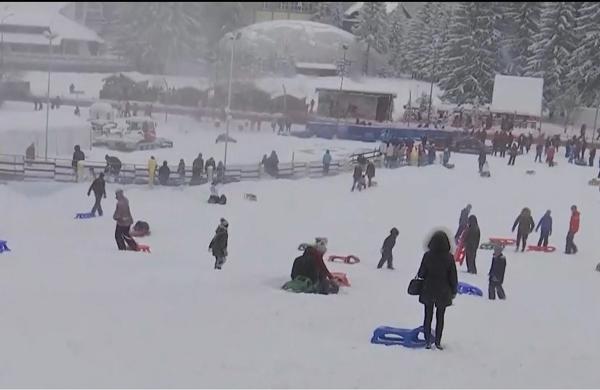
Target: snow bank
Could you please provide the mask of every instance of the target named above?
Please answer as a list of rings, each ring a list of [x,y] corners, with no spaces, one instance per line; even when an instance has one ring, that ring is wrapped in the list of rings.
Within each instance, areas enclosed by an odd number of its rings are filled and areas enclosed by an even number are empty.
[[[126,187],[134,218],[149,221],[153,235],[140,241],[151,245],[152,254],[117,252],[113,239],[114,185],[108,184],[105,217],[82,221],[73,219],[74,213],[89,210],[92,201],[84,195],[89,184],[66,185],[15,183],[0,186],[3,209],[0,239],[7,239],[13,252],[0,254],[0,304],[3,316],[0,337],[0,386],[15,388],[251,387],[314,388],[456,388],[466,387],[497,388],[595,387],[600,381],[597,344],[600,286],[594,267],[598,261],[596,216],[600,213],[597,189],[584,184],[597,170],[568,165],[562,157],[554,170],[534,163],[532,154],[517,158],[516,167],[507,167],[505,160],[488,157],[492,178],[483,180],[476,172],[477,156],[453,155],[454,171],[439,166],[376,171],[377,188],[359,193],[350,193],[350,176],[318,180],[246,182],[223,187],[229,203],[222,207],[207,204],[208,186],[185,189]],[[494,236],[511,237],[510,227],[521,207],[530,206],[536,221],[547,208],[552,210],[555,223],[551,243],[559,248],[554,254],[505,252],[508,262],[504,286],[509,299],[502,302],[460,295],[447,311],[443,352],[370,345],[369,341],[375,326],[417,327],[422,321],[422,306],[405,291],[421,260],[424,239],[435,225],[455,229],[459,210],[470,202],[479,220],[483,239]],[[287,279],[298,244],[318,236],[328,236],[330,254],[355,254],[363,260],[358,265],[328,264],[331,270],[347,273],[352,285],[337,296],[296,295],[278,289]],[[207,247],[220,217],[230,221],[229,258],[221,272],[215,272]],[[580,252],[571,258],[561,254],[572,202],[582,210],[581,231],[576,237]],[[375,270],[381,244],[393,225],[401,231],[394,252],[396,271]],[[478,276],[459,271],[459,279],[486,290],[491,251],[478,252]],[[242,193],[256,193],[259,202],[244,201]],[[519,188],[509,197],[499,197],[509,188]],[[536,169],[536,176],[525,175],[526,169]]]

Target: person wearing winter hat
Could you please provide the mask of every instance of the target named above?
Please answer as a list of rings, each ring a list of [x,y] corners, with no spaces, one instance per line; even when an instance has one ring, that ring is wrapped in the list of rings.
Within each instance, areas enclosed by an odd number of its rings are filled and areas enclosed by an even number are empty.
[[[333,276],[326,267],[323,257],[327,250],[327,246],[328,242],[327,238],[321,237],[316,237],[314,245],[308,247],[306,253],[313,261],[313,265],[315,270],[318,283],[317,292],[320,294],[336,294],[339,290],[339,286],[335,282]]]
[[[220,223],[215,232],[215,234],[209,245],[209,251],[211,251],[215,259],[214,269],[220,270],[225,262],[228,254],[227,250],[228,242],[228,222],[225,218],[221,218]]]
[[[115,239],[119,250],[127,250],[128,247],[131,250],[137,250],[137,244],[130,234],[130,227],[133,223],[133,219],[131,213],[128,200],[125,196],[122,189],[117,189],[115,192],[117,203],[113,218],[116,222],[115,235]]]
[[[504,280],[505,271],[506,265],[506,259],[503,253],[503,245],[496,245],[494,248],[494,252],[490,270],[489,273],[489,279],[488,298],[491,300],[495,300],[497,292],[499,299],[503,300],[506,298],[504,290],[502,285]]]
[[[393,270],[393,258],[392,251],[396,243],[396,240],[399,234],[399,230],[395,227],[391,229],[390,234],[384,241],[381,250],[382,255],[380,260],[377,266],[378,269],[382,268],[385,263],[387,263],[387,268]]]

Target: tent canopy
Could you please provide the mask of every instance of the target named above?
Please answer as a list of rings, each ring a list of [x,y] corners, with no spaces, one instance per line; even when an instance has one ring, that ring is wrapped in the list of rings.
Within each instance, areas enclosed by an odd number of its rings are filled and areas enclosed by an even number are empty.
[[[543,93],[543,79],[539,78],[496,75],[494,85],[491,109],[492,112],[497,113],[515,114],[539,118],[541,117]]]

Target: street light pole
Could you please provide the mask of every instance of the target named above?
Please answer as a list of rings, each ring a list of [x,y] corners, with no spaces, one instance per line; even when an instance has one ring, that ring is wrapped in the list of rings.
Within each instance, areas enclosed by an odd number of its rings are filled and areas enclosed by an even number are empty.
[[[435,75],[435,69],[437,64],[438,46],[438,39],[436,36],[433,41],[434,56],[434,60],[432,64],[431,78],[430,85],[429,103],[428,106],[428,113],[427,117],[428,127],[430,126],[430,122],[432,103],[432,99],[433,87]]]
[[[168,116],[168,110],[166,106],[168,96],[169,92],[169,87],[166,78],[163,78],[164,83],[166,88],[165,97],[165,123],[167,122]]]
[[[349,46],[347,44],[343,44],[342,46],[343,52],[343,57],[342,64],[340,68],[340,74],[341,78],[340,83],[340,87],[339,92],[337,97],[336,122],[336,133],[339,133],[340,110],[340,98],[342,94],[343,88],[343,84],[346,67],[346,56],[347,50]]]
[[[50,87],[51,67],[52,45],[52,41],[57,35],[52,33],[48,28],[46,37],[48,38],[49,42],[48,70],[47,91],[47,97],[46,101],[47,105],[46,113],[45,136],[45,151],[44,155],[46,161],[48,157],[48,142],[49,120],[50,98]]]
[[[232,86],[233,68],[234,56],[235,40],[238,40],[241,36],[241,32],[236,34],[231,33],[230,39],[231,41],[230,67],[228,87],[228,95],[226,113],[226,135],[224,155],[224,160],[223,162],[225,170],[227,166],[227,155],[229,139],[229,134],[231,114],[231,102]]]

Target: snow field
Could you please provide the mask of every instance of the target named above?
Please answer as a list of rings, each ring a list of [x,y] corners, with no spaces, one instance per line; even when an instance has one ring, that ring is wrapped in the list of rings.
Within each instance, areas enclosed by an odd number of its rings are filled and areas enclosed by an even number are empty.
[[[0,387],[534,387],[594,387],[600,379],[597,367],[598,280],[595,238],[598,233],[595,216],[600,210],[597,188],[586,185],[589,178],[596,176],[596,169],[575,167],[560,159],[556,169],[533,163],[533,154],[517,158],[516,167],[508,167],[505,160],[489,157],[491,179],[478,177],[476,156],[453,155],[454,171],[438,166],[376,171],[377,188],[350,194],[350,174],[319,180],[270,180],[227,185],[221,190],[229,197],[227,206],[207,205],[208,187],[169,188],[125,187],[134,218],[149,221],[153,236],[138,240],[151,246],[152,254],[117,252],[113,238],[114,185],[108,184],[104,218],[73,220],[74,213],[89,210],[94,199],[85,197],[88,184],[12,183],[0,186],[0,200],[4,206],[0,235],[14,251],[0,255],[0,305],[3,309],[0,362]],[[470,202],[481,226],[482,242],[492,236],[513,237],[509,229],[522,207],[531,207],[536,224],[546,209],[552,209],[554,228],[550,243],[558,248],[553,254],[505,252],[508,264],[504,286],[508,299],[502,302],[461,295],[447,311],[443,352],[370,345],[369,341],[375,326],[417,327],[421,322],[423,307],[405,292],[409,281],[417,273],[427,235],[438,225],[454,232],[461,207]],[[362,259],[360,264],[327,263],[331,271],[346,272],[352,285],[336,296],[295,295],[278,289],[287,279],[300,242],[312,241],[317,235],[329,237],[329,254],[354,254]],[[229,259],[220,273],[212,269],[214,260],[206,248],[221,216],[230,221]],[[562,255],[571,204],[577,204],[582,213],[581,230],[575,239],[580,251],[575,257]],[[395,271],[375,270],[381,244],[393,225],[401,231],[394,252]],[[492,252],[480,250],[477,258],[478,276],[459,271],[459,280],[487,289],[487,278]],[[241,199],[245,192],[257,194],[258,203]],[[536,176],[525,175],[525,170],[535,168]],[[537,234],[532,234],[528,243],[537,243]]]

